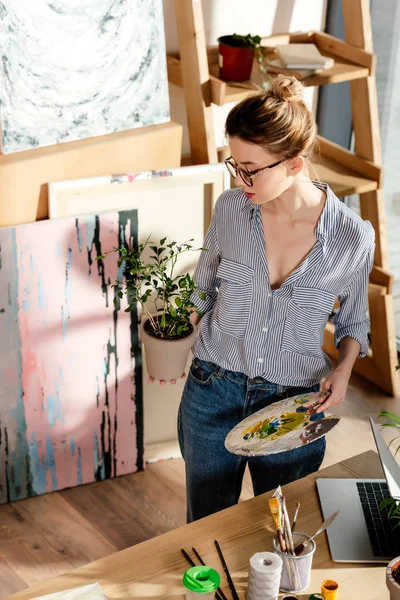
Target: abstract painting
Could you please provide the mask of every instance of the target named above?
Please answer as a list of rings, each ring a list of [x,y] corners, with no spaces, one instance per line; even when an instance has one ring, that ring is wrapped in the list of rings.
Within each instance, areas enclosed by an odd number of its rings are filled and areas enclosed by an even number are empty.
[[[1,152],[8,153],[75,140],[166,122],[170,120],[162,0],[74,0],[66,2],[61,0],[37,0],[30,2],[8,0],[0,3],[0,43],[2,58],[0,65],[0,104]]]
[[[116,246],[136,242],[138,233],[137,210],[41,222],[0,229],[0,503],[10,501],[137,471],[143,469],[143,435],[142,370],[136,311],[125,313],[123,300],[115,306],[113,301],[118,289],[111,285],[124,276],[118,267],[116,254],[97,260],[102,253]]]

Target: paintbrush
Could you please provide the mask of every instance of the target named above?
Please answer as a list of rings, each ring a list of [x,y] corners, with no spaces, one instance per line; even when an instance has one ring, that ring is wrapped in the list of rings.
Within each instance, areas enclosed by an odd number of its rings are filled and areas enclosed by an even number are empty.
[[[270,511],[274,521],[281,550],[282,552],[286,552],[286,545],[283,538],[282,526],[281,511],[279,499],[276,497],[272,497],[274,498],[269,499],[269,505]]]
[[[240,600],[235,587],[234,583],[232,579],[227,565],[224,556],[217,540],[213,540],[216,547],[218,553],[226,576],[232,594],[233,600]]]
[[[296,506],[296,508],[293,520],[291,527],[292,533],[295,531],[295,528],[298,516],[300,506],[300,502],[298,502]]]
[[[295,549],[295,554],[296,556],[300,555],[311,541],[318,535],[330,526],[339,513],[339,511],[337,511],[324,521],[320,527],[314,535],[305,541],[298,545]]]
[[[292,533],[290,526],[289,516],[287,511],[285,498],[283,495],[282,500],[282,508],[285,527],[287,534],[289,542],[289,548],[292,555],[296,554],[295,553],[293,540]]]
[[[204,567],[205,565],[205,563],[198,552],[196,550],[193,546],[192,549],[192,550],[197,558]],[[222,599],[223,600],[228,600],[226,596],[219,586],[217,589],[217,592]],[[217,599],[217,595],[216,593],[216,597]]]

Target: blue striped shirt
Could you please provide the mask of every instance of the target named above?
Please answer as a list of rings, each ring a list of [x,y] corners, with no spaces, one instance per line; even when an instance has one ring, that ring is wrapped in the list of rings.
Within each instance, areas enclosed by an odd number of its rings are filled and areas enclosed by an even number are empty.
[[[332,364],[322,349],[324,330],[338,297],[341,306],[334,318],[336,347],[347,335],[360,343],[360,358],[367,353],[369,343],[368,282],[374,255],[374,231],[370,223],[361,219],[338,199],[326,184],[313,182],[316,186],[326,191],[326,202],[315,231],[316,243],[302,263],[292,272],[279,289],[271,290],[260,206],[253,204],[240,189],[228,190],[221,195],[216,204],[204,245],[207,250],[202,252],[194,276],[198,291],[205,292],[207,298],[203,302],[196,292],[192,298],[196,306],[205,313],[201,320],[193,351],[194,355],[203,360],[212,362],[226,369],[246,374],[250,378],[261,377],[273,383],[290,386],[313,386],[330,373]]]

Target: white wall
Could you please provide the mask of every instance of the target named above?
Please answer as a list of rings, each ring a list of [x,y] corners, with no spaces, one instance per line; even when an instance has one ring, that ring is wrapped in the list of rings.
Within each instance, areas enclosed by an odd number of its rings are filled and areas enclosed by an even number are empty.
[[[202,0],[205,32],[208,45],[216,45],[216,39],[223,34],[238,33],[265,36],[275,33],[293,31],[320,30],[324,29],[326,0]],[[183,381],[173,386],[148,385],[144,373],[144,413],[145,445],[153,444],[176,439],[176,415],[183,388]],[[184,126],[183,154],[190,154],[187,130],[186,112],[182,90],[170,83],[171,118]],[[179,49],[176,26],[174,0],[163,0],[167,52],[177,52]],[[218,146],[223,145],[223,133],[225,118],[232,105],[221,107],[213,106],[216,142]],[[315,89],[309,88],[306,98],[310,106],[313,104]],[[178,0],[186,3],[192,0]]]

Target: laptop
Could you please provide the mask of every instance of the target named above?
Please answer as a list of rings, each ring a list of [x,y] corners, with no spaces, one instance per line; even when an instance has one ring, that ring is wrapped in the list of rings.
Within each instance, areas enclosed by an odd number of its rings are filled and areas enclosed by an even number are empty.
[[[382,500],[389,497],[400,498],[400,468],[385,442],[377,426],[370,417],[370,422],[385,477],[385,479],[368,480],[358,479],[318,478],[316,482],[324,520],[339,509],[339,515],[327,530],[327,535],[332,561],[340,562],[387,563],[400,554],[400,527],[393,529],[398,520],[390,521],[385,510],[381,512],[379,506]]]

